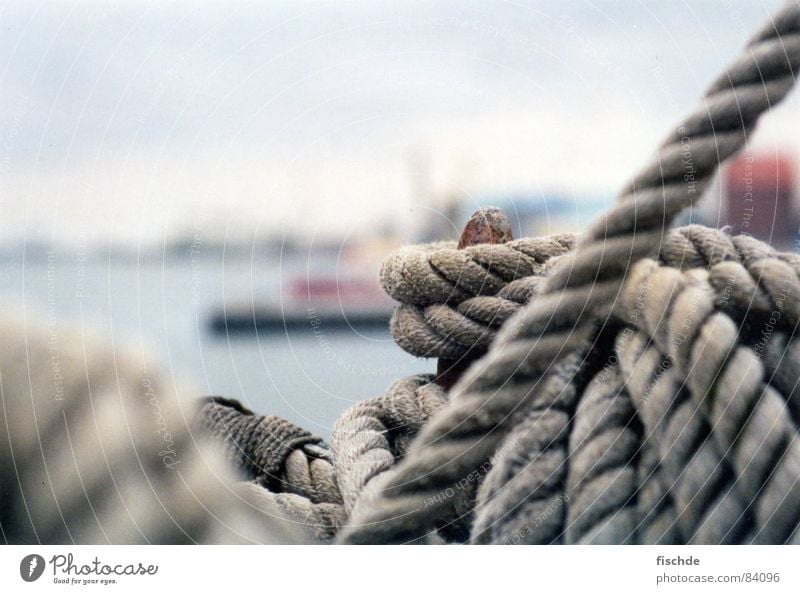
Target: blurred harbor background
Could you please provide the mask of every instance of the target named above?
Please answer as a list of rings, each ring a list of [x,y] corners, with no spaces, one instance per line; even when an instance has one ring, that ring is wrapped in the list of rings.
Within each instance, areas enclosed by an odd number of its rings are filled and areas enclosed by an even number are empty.
[[[511,218],[516,236],[581,230],[604,210],[622,184],[743,44],[753,29],[780,1],[636,2],[453,2],[416,0],[405,2],[138,3],[104,4],[7,2],[0,5],[0,256],[0,303],[48,322],[55,350],[65,323],[105,335],[115,348],[147,349],[175,376],[193,382],[198,392],[235,397],[259,412],[279,414],[325,436],[339,413],[352,402],[379,394],[399,376],[435,370],[435,362],[415,359],[394,346],[385,324],[393,305],[381,293],[376,279],[382,257],[403,243],[455,238],[471,212],[480,206],[500,206]],[[682,219],[753,234],[783,249],[794,249],[800,224],[799,178],[800,101],[794,96],[764,120],[747,153],[726,167],[700,206]]]

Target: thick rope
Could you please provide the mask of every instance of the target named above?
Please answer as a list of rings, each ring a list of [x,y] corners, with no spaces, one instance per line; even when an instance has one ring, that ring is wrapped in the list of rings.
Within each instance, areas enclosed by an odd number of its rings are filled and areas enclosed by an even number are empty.
[[[397,380],[383,396],[354,405],[338,419],[333,429],[331,449],[339,485],[346,511],[350,512],[362,492],[370,481],[393,466],[396,459],[405,455],[411,438],[415,436],[431,415],[445,403],[445,393],[434,383],[432,376],[420,375]]]
[[[541,275],[551,257],[563,254],[574,247],[576,237],[570,233],[545,237],[516,240],[501,244],[483,244],[457,249],[455,242],[441,242],[401,248],[387,258],[383,264],[380,275],[381,285],[389,296],[401,303],[423,306],[439,304],[456,304],[477,296],[486,295],[495,295],[510,282],[522,278]]]
[[[699,226],[690,226],[667,233],[659,258],[662,263],[677,268],[691,269],[697,267],[706,268],[713,283],[715,305],[736,319],[743,321],[746,316],[754,317],[761,316],[766,320],[778,305],[786,301],[787,287],[791,287],[800,270],[795,255],[778,253],[767,245],[746,236],[731,237],[723,231]],[[797,321],[793,316],[785,316],[775,324],[791,328]],[[498,499],[495,505],[510,507],[518,511],[516,504]],[[763,271],[771,267],[776,269],[773,282]],[[658,542],[672,542],[668,535],[647,541]],[[512,532],[511,541],[526,542],[521,536]],[[769,286],[770,282],[774,288],[771,294],[758,285]],[[553,509],[553,501],[544,501],[545,509]],[[560,505],[562,495],[556,494],[551,497]],[[651,482],[650,492],[657,486],[659,482]],[[656,307],[653,315],[659,315],[663,310]],[[524,484],[531,484],[531,478],[521,479]],[[652,471],[644,471],[644,478],[648,478]],[[516,284],[521,280],[513,280],[508,286]],[[656,499],[655,503],[662,504],[662,499]],[[568,418],[575,411],[567,411]],[[671,515],[666,507],[666,518]],[[792,270],[780,268],[788,265]],[[668,294],[663,290],[655,294]],[[486,541],[484,536],[477,541]],[[428,499],[437,500],[436,495]],[[551,536],[536,535],[546,538]],[[771,265],[765,266],[771,260]]]
[[[235,478],[223,460],[187,422],[196,412],[196,403],[137,353],[112,348],[83,329],[41,324],[16,316],[4,315],[0,320],[3,345],[0,349],[0,401],[3,407],[0,428],[0,531],[4,542],[12,544],[62,544],[304,543],[310,540],[284,517],[279,508],[269,504],[254,508],[230,487]]]
[[[237,486],[237,491],[255,506],[271,506],[280,510],[292,521],[309,530],[318,541],[327,542],[334,537],[372,481],[391,468],[397,459],[405,455],[409,443],[432,414],[446,402],[446,394],[433,381],[433,376],[419,375],[398,380],[382,396],[355,404],[342,415],[333,428],[330,449],[318,438],[282,419],[256,415],[237,402],[217,397],[206,399],[197,416],[196,423],[201,432],[212,439],[231,465],[237,469],[246,481]]]
[[[496,450],[510,429],[513,413],[534,398],[540,381],[552,371],[554,363],[593,339],[595,328],[615,312],[624,318],[626,312],[613,309],[628,272],[636,262],[659,250],[671,220],[700,196],[721,162],[741,149],[761,114],[784,98],[794,85],[794,71],[800,62],[800,9],[794,2],[782,10],[749,44],[746,52],[710,88],[699,108],[670,134],[651,163],[640,172],[623,191],[615,207],[592,227],[576,251],[556,264],[544,282],[543,293],[505,324],[488,355],[474,365],[454,390],[450,404],[423,429],[411,454],[392,471],[381,496],[358,516],[351,517],[340,542],[406,542],[424,537],[447,513],[447,505],[424,505],[430,495],[451,488],[467,473],[481,466]],[[407,519],[401,527],[398,517]],[[511,384],[515,390],[503,390]]]
[[[578,235],[564,234],[541,238],[523,238],[513,242],[513,247],[493,246],[493,260],[489,263],[484,253],[455,249],[454,245],[432,244],[399,250],[388,259],[383,269],[384,285],[395,297],[410,299],[395,310],[390,323],[393,338],[400,347],[414,356],[458,359],[472,354],[479,355],[485,353],[502,325],[543,289],[544,273],[557,262],[558,257],[567,254],[578,242]],[[731,237],[725,232],[696,225],[667,232],[659,253],[659,260],[682,269],[713,266],[728,261],[745,263],[748,267],[764,265],[760,261],[768,257],[784,262],[795,270],[800,270],[800,257],[793,254],[780,254],[767,245],[747,236]],[[504,269],[506,281],[495,294],[469,297],[459,302],[446,301],[424,305],[416,303],[415,277],[406,277],[398,271],[410,271],[421,276],[423,287],[438,283],[454,291],[465,291],[461,287],[498,286],[498,280],[491,270],[492,266]],[[721,287],[731,284],[724,266],[714,272],[715,283]],[[446,262],[454,280],[443,278],[435,262]],[[521,252],[529,260],[525,266],[518,266]],[[752,269],[749,274],[756,280],[760,277],[759,270]],[[740,300],[749,298],[743,290],[735,295]],[[754,291],[757,281],[748,281]],[[762,298],[753,307],[767,303]],[[536,269],[530,276],[519,276]],[[474,252],[480,257],[471,258]]]
[[[244,471],[248,479],[252,480],[263,486],[268,487],[282,480],[281,472],[286,465],[287,472],[293,468],[298,472],[309,471],[309,464],[304,467],[288,464],[290,456],[307,444],[319,444],[321,440],[303,429],[276,416],[258,416],[236,401],[217,397],[207,398],[198,414],[198,424],[201,430],[214,439],[222,443],[225,456],[233,466]]]
[[[487,467],[487,476],[478,493],[476,519],[472,532],[472,542],[483,544],[494,542],[506,544],[543,544],[560,541],[567,495],[563,487],[569,450],[568,444],[571,418],[583,383],[579,377],[584,361],[584,353],[575,353],[559,366],[558,372],[549,377],[535,404],[509,435],[505,443],[492,457]]]
[[[640,415],[646,420],[659,411],[670,411],[673,391],[667,388],[653,413],[638,400],[655,389],[645,383],[668,359],[653,347],[651,358],[635,351],[652,368],[630,372],[630,355],[621,342],[616,348],[630,385],[623,389],[618,365],[607,365],[592,377],[588,353],[573,355],[538,395],[517,428],[490,460],[451,489],[430,496],[425,505],[448,503],[448,512],[438,524],[436,538],[463,540],[463,530],[471,530],[473,542],[681,542],[693,539],[693,533],[678,531],[670,485],[678,482],[674,470],[681,469],[682,457],[672,463],[673,475],[665,476],[659,455],[638,442],[642,433]],[[331,541],[356,506],[367,508],[380,493],[380,479],[407,451],[410,442],[433,412],[444,404],[444,395],[429,376],[415,376],[398,381],[380,398],[356,404],[341,417],[334,428],[331,451],[304,430],[275,417],[258,417],[235,402],[211,397],[201,411],[201,428],[221,442],[227,458],[252,482],[241,487],[247,498],[264,499],[307,528],[321,541]],[[694,279],[698,266],[706,270],[706,308],[722,309],[734,319],[769,315],[787,299],[786,287],[798,273],[797,259],[746,237],[729,237],[725,232],[693,225],[667,233],[659,260],[668,278],[684,278],[678,271],[683,266]],[[646,320],[656,320],[669,306],[674,289],[668,282],[633,273],[630,283],[634,289],[621,308],[637,310],[646,331],[626,330],[621,337],[648,340]],[[793,278],[777,269],[784,286],[774,295],[758,287],[771,282],[763,264],[770,259],[793,267]],[[791,370],[768,343],[774,367],[789,381]],[[684,500],[680,502],[690,526],[697,519]],[[740,307],[744,291],[753,295],[744,311]],[[513,279],[499,293],[526,279]],[[710,279],[727,279],[724,284],[711,285]],[[681,371],[672,368],[671,375],[679,379]],[[475,487],[484,483],[475,502]],[[538,259],[552,261],[552,253]],[[407,518],[398,522],[405,530]],[[544,488],[562,485],[553,492]],[[474,524],[470,513],[476,505]],[[704,302],[696,296],[690,303]]]
[[[535,294],[545,271],[553,259],[574,248],[576,235],[561,234],[539,238],[526,238],[502,244],[473,246],[457,250],[455,243],[438,243],[401,248],[385,261],[381,271],[381,283],[385,291],[402,304],[395,310],[390,323],[391,333],[397,345],[414,356],[454,359],[485,354],[501,326]]]
[[[385,290],[401,303],[390,325],[397,342],[412,354],[450,359],[488,352],[457,385],[450,400],[429,375],[400,379],[381,397],[354,405],[335,425],[330,448],[306,431],[276,417],[260,417],[231,400],[213,398],[185,411],[164,383],[128,361],[119,366],[102,347],[90,349],[91,357],[67,349],[56,373],[46,331],[8,328],[9,349],[0,355],[0,380],[6,424],[0,446],[0,475],[4,483],[0,529],[8,542],[182,542],[303,541],[305,531],[321,542],[371,543],[470,541],[484,543],[771,543],[800,541],[800,458],[799,423],[800,348],[794,336],[800,317],[800,259],[753,240],[695,226],[668,232],[673,217],[698,197],[721,161],[740,150],[760,115],[789,92],[800,55],[800,8],[792,3],[753,39],[746,54],[710,87],[703,104],[668,137],[654,161],[634,178],[610,213],[583,237],[559,236],[456,249],[449,243],[407,248],[390,257],[381,274]],[[56,377],[62,382],[59,407],[46,400]],[[230,477],[219,463],[220,453],[239,476]],[[210,437],[217,447],[208,451],[201,442]],[[167,448],[152,436],[154,423]],[[29,373],[52,366],[53,374]],[[122,417],[128,433],[117,431]]]
[[[742,334],[729,316],[714,310],[714,290],[705,282],[701,273],[686,276],[644,261],[632,274],[626,297],[635,283],[652,288],[646,298],[667,313],[654,324],[655,316],[643,316],[642,321],[655,346],[675,367],[670,373],[681,380],[688,399],[684,401],[683,412],[693,422],[706,422],[707,428],[698,425],[697,433],[707,437],[691,460],[691,465],[705,455],[708,467],[697,473],[696,482],[686,491],[692,494],[692,504],[699,509],[697,516],[686,522],[690,527],[713,528],[714,534],[700,538],[704,542],[746,539],[758,542],[783,542],[791,536],[800,521],[798,478],[796,470],[800,465],[800,452],[796,438],[797,426],[789,413],[783,396],[768,381],[762,363],[753,349],[741,344]],[[730,464],[732,472],[726,478],[736,477],[730,489],[722,488],[718,482],[726,479],[723,462]],[[723,518],[738,522],[723,533],[720,529]],[[745,524],[753,513],[753,526]],[[690,435],[683,423],[682,436]],[[788,298],[795,301],[800,293],[795,293]],[[664,308],[663,294],[670,296]],[[645,311],[653,309],[645,303]]]

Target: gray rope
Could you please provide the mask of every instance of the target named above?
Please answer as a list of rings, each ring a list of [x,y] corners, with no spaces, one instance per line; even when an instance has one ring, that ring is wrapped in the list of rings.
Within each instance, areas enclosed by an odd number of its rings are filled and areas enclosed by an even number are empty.
[[[564,253],[574,246],[575,236],[570,233],[545,237],[516,240],[501,244],[483,244],[457,249],[455,242],[442,242],[403,247],[392,254],[384,261],[380,274],[381,286],[390,297],[401,303],[424,306],[434,304],[459,303],[472,297],[483,295],[495,295],[508,283],[520,278],[540,275],[550,258]]]
[[[561,257],[573,249],[578,240],[578,236],[565,234],[543,238],[523,238],[516,241],[514,249],[495,249],[496,260],[512,280],[501,286],[496,294],[470,297],[456,303],[443,302],[424,305],[402,302],[392,316],[390,327],[395,343],[414,356],[453,359],[484,354],[505,322],[543,290],[544,275]],[[712,283],[729,294],[720,296],[723,309],[732,297],[739,300],[731,305],[735,311],[747,311],[741,304],[753,301],[752,309],[769,312],[774,302],[759,286],[765,259],[775,260],[769,266],[800,271],[800,257],[793,254],[780,254],[767,245],[747,236],[731,237],[726,232],[697,225],[692,225],[667,232],[658,255],[660,261],[683,270],[698,267],[707,268],[732,261],[746,264],[750,279],[737,279],[738,292],[731,296],[731,268],[723,265],[712,271]],[[464,263],[463,250],[432,244],[415,249],[403,248],[389,258],[383,273],[393,279],[390,289],[396,296],[415,295],[415,280],[412,276],[398,282],[396,269],[414,270],[424,276],[423,285],[444,281],[430,261],[442,261],[453,257]],[[468,286],[480,286],[492,273],[478,265],[462,268],[458,281]],[[518,279],[511,273],[521,251],[538,265],[536,274]],[[419,253],[427,255],[426,267],[419,264]],[[532,267],[522,267],[519,272],[527,272]],[[751,293],[757,293],[759,298],[753,300]]]
[[[626,377],[640,384],[629,387],[631,393],[642,387],[641,382],[647,382],[643,392],[634,392],[642,397],[639,402],[640,415],[657,461],[657,476],[650,477],[651,489],[655,481],[661,482],[656,489],[662,504],[670,510],[669,514],[655,513],[644,517],[642,526],[643,542],[704,543],[734,543],[745,531],[746,505],[732,488],[734,472],[712,441],[706,439],[709,429],[707,422],[698,412],[685,391],[678,371],[674,368],[664,371],[662,354],[655,349],[647,350],[649,337],[637,334],[627,345],[621,344],[620,358],[624,368],[633,364],[638,366]]]
[[[232,468],[236,469],[246,481],[234,483],[234,489],[245,501],[258,508],[269,506],[279,510],[291,521],[318,541],[330,541],[346,518],[330,454],[321,439],[287,421],[277,417],[256,415],[236,401],[219,397],[210,397],[203,400],[195,419],[198,431],[213,442]]]
[[[309,464],[298,466],[298,458],[290,456],[307,444],[320,444],[321,439],[279,417],[256,415],[235,401],[219,397],[211,397],[205,399],[197,415],[197,422],[199,429],[223,445],[222,450],[232,465],[244,471],[248,478],[265,487],[276,484],[282,480],[281,474],[284,468],[294,469],[295,473],[310,472]],[[290,457],[294,464],[289,463]]]
[[[690,226],[667,233],[659,260],[666,265],[689,270],[695,267],[709,268],[709,278],[714,280],[715,305],[736,319],[743,320],[746,315],[754,316],[758,314],[768,317],[778,304],[786,300],[786,289],[800,271],[795,258],[790,254],[780,254],[762,243],[747,237],[730,237],[725,232],[700,226]],[[773,296],[758,287],[771,277],[764,275],[764,262],[769,259],[781,265],[791,262],[793,266],[791,274],[784,274],[785,270],[777,271],[775,278],[780,278],[783,285]],[[675,540],[667,530],[645,542],[671,542]],[[496,506],[517,510],[517,504],[497,497]],[[521,541],[518,528],[516,536],[511,529],[511,540]],[[656,493],[657,480],[649,485],[649,492]],[[653,315],[660,316],[663,311],[660,307],[653,307]],[[664,507],[662,517],[670,517],[670,508]],[[791,317],[786,316],[782,320],[791,325]],[[669,291],[653,291],[657,294],[668,295]],[[653,469],[645,471],[644,478],[649,476]],[[555,494],[553,498],[560,502],[561,495]],[[487,537],[478,536],[477,541],[484,541]],[[551,510],[552,501],[544,506]],[[739,298],[731,299],[732,294]],[[661,498],[655,502],[661,504]],[[737,290],[732,292],[734,285]]]
[[[455,305],[441,304],[422,306],[402,304],[395,310],[390,321],[390,330],[397,345],[414,356],[454,359],[485,353],[502,325],[536,294],[541,279],[537,275],[513,281],[502,288],[496,295],[473,297]]]
[[[341,542],[401,542],[425,536],[442,517],[444,507],[423,505],[430,494],[453,487],[464,474],[478,467],[494,452],[509,429],[510,414],[530,400],[542,378],[552,370],[553,364],[591,339],[597,322],[608,319],[631,265],[656,251],[663,242],[665,231],[675,216],[698,198],[720,164],[742,147],[761,114],[784,98],[794,85],[793,73],[800,60],[800,9],[792,2],[752,40],[744,55],[712,84],[701,106],[675,129],[660,148],[655,159],[639,173],[623,191],[615,207],[592,228],[573,254],[561,259],[548,276],[542,294],[506,323],[488,355],[475,364],[457,386],[450,405],[432,419],[419,435],[417,448],[393,470],[381,497],[359,517],[352,517],[342,535]],[[399,530],[397,517],[415,518]],[[511,383],[517,387],[510,396],[501,389]]]
[[[345,509],[349,513],[370,481],[394,466],[395,460],[405,454],[410,440],[427,421],[431,414],[445,403],[445,394],[433,381],[433,377],[428,375],[418,375],[402,379],[394,383],[384,395],[372,400],[358,403],[346,411],[337,421],[333,428],[331,449]]]
[[[786,403],[799,379],[788,376],[796,360],[787,361],[785,336],[778,334],[763,347],[774,373],[783,377],[772,386],[764,382],[769,379],[755,351],[739,344],[749,338],[739,331],[728,316],[715,310],[716,297],[705,272],[695,269],[684,273],[646,260],[633,269],[622,296],[622,310],[639,309],[638,329],[619,333],[616,348],[628,391],[601,391],[606,404],[591,389],[605,373],[598,373],[583,395],[574,418],[570,441],[580,443],[569,458],[566,483],[566,542],[727,543],[745,542],[778,543],[794,539],[800,523],[798,476],[797,423]],[[520,531],[504,525],[497,512],[479,508],[478,522],[488,516],[495,524],[492,542],[506,542]],[[569,476],[591,477],[600,471],[598,479],[588,481],[588,495],[571,492]],[[501,483],[493,505],[519,517]],[[640,449],[632,429],[634,409],[646,432]],[[581,429],[581,407],[586,409],[597,433]],[[532,532],[530,539],[552,538],[554,526]],[[549,472],[549,467],[532,460],[526,474]],[[638,476],[633,472],[635,454],[643,451]],[[540,439],[558,433],[540,430]],[[638,503],[635,487],[642,484]]]
[[[545,544],[561,541],[567,495],[564,487],[570,422],[581,386],[579,375],[584,359],[584,353],[570,356],[548,380],[528,412],[490,459],[490,469],[479,491],[476,506],[476,518],[472,531],[472,541],[479,544],[497,543],[506,544]]]
[[[274,492],[254,482],[236,482],[233,488],[244,501],[256,509],[277,509],[291,522],[310,535],[310,542],[317,543],[330,542],[344,523],[346,518],[343,508],[340,504],[325,502],[314,501],[310,498],[296,493],[286,492]]]
[[[445,403],[446,395],[428,374],[399,379],[382,396],[355,404],[342,415],[333,428],[330,448],[303,430],[281,419],[255,415],[235,401],[215,397],[206,399],[197,416],[196,423],[202,433],[213,440],[219,450],[247,481],[236,484],[236,491],[255,508],[270,507],[278,509],[291,521],[308,531],[318,542],[328,542],[335,536],[356,504],[374,480],[393,466],[396,459],[403,457],[412,439],[433,413]]]
[[[540,279],[553,258],[564,254],[575,246],[576,237],[570,233],[546,237],[521,239],[503,244],[473,246],[457,250],[455,243],[438,243],[402,248],[385,260],[381,272],[381,284],[388,295],[401,302],[390,322],[391,333],[397,345],[415,356],[458,359],[484,354],[500,327],[536,292]]]
[[[715,504],[715,519],[705,523],[718,531],[705,542],[737,537],[733,526],[723,534],[719,532],[721,509],[725,509],[725,516],[743,522],[749,509],[755,515],[751,538],[756,542],[783,542],[790,537],[800,522],[798,475],[792,472],[800,465],[800,450],[796,440],[797,428],[780,393],[767,383],[763,366],[756,352],[742,344],[739,330],[729,316],[715,310],[713,291],[699,273],[686,277],[669,268],[661,268],[652,263],[644,262],[632,272],[623,301],[629,298],[635,284],[649,288],[645,309],[650,312],[657,306],[667,313],[654,324],[655,316],[642,316],[642,322],[662,355],[669,355],[677,379],[681,377],[689,396],[683,411],[693,419],[704,419],[710,428],[706,430],[708,439],[701,445],[709,460],[709,468],[699,475],[707,489],[698,491],[698,485],[691,485],[692,502],[700,502],[704,495]],[[723,459],[731,465],[735,480],[729,492],[714,484]],[[731,514],[734,499],[739,502],[739,515]],[[787,299],[796,299],[800,293],[793,293]],[[695,518],[691,525],[699,525]]]
[[[565,538],[566,544],[614,544],[623,543],[634,535],[638,517],[636,509],[636,494],[638,487],[636,458],[640,445],[635,409],[624,389],[624,379],[618,369],[611,367],[608,373],[595,375],[587,387],[577,407],[569,440],[569,461],[566,479],[567,507]]]
[[[648,506],[642,514],[633,493],[638,477],[631,450],[636,433],[629,424],[613,423],[635,409],[626,396],[607,386],[609,378],[618,376],[613,366],[593,378],[575,407],[579,386],[573,381],[562,382],[582,368],[575,361],[562,372],[559,396],[555,401],[546,389],[520,427],[520,436],[512,436],[492,459],[498,469],[489,464],[451,493],[443,492],[429,498],[428,506],[448,499],[449,511],[440,523],[445,530],[452,525],[464,525],[474,499],[474,491],[462,487],[479,485],[488,472],[490,477],[478,497],[472,540],[479,542],[618,542],[638,539],[632,523],[641,516],[643,542],[677,542],[683,537],[672,529],[675,508],[658,478],[650,480],[661,462],[658,456],[642,456],[645,466],[638,469],[641,480],[658,509]],[[211,398],[201,412],[201,427],[224,443],[228,458],[253,481],[266,489],[261,495],[299,523],[312,528],[316,538],[327,542],[337,533],[357,503],[364,508],[375,495],[376,478],[392,468],[396,459],[405,455],[409,442],[445,398],[428,376],[417,376],[398,381],[384,396],[355,405],[341,417],[335,428],[332,452],[305,431],[275,417],[257,417],[233,401]],[[747,238],[730,237],[722,231],[692,226],[668,233],[659,259],[663,264],[677,268],[708,267],[712,274],[719,267],[736,267],[735,278],[747,277],[753,288],[763,270],[762,260],[793,261],[790,257]],[[560,419],[569,442],[557,447],[549,442],[545,452],[523,436],[542,432],[537,425]],[[708,287],[713,303],[721,308],[738,302],[725,299],[731,292]],[[776,301],[762,290],[761,309],[750,307],[750,311],[771,311]],[[660,300],[645,309],[657,316],[668,306]],[[547,493],[538,486],[567,482],[559,492]],[[650,288],[654,281],[636,276],[632,286]],[[515,279],[500,289],[499,294],[528,279]],[[646,295],[672,295],[662,285]],[[520,449],[527,453],[525,472],[520,471]],[[634,300],[644,312],[641,293]],[[600,500],[597,492],[617,494]],[[615,468],[613,460],[629,461]],[[569,389],[574,396],[566,399],[564,389]],[[543,466],[539,457],[546,457],[550,463]],[[514,461],[504,468],[505,456]],[[738,310],[733,305],[727,309],[734,315]],[[539,528],[547,521],[550,531]]]
[[[415,355],[453,358],[489,351],[458,384],[451,399],[425,375],[399,380],[381,397],[354,405],[335,426],[330,450],[317,438],[278,417],[259,417],[231,400],[211,399],[200,408],[183,404],[168,384],[129,357],[111,360],[105,347],[94,343],[54,353],[47,332],[0,323],[8,342],[0,357],[0,381],[5,427],[0,428],[1,528],[6,542],[302,542],[310,536],[318,541],[369,542],[594,543],[765,543],[800,542],[800,443],[798,439],[800,356],[794,334],[800,319],[800,259],[753,240],[695,226],[667,232],[674,215],[697,199],[722,160],[739,151],[760,115],[789,92],[800,55],[800,9],[792,3],[755,37],[746,54],[710,87],[703,104],[668,137],[654,161],[625,188],[616,206],[574,248],[575,236],[558,236],[455,249],[450,243],[407,248],[390,257],[382,270],[382,286],[401,303],[391,323],[397,343]]]

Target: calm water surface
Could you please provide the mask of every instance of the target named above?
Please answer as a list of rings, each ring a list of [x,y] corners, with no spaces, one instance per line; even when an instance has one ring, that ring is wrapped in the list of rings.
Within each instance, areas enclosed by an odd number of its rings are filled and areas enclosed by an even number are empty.
[[[51,253],[33,258],[0,261],[0,295],[4,304],[24,304],[29,314],[60,324],[79,324],[99,330],[116,348],[148,348],[162,363],[163,371],[189,381],[199,394],[218,394],[238,399],[257,412],[282,416],[326,437],[334,420],[350,403],[380,394],[393,380],[408,374],[433,371],[436,364],[409,356],[394,345],[387,330],[327,329],[324,323],[315,330],[310,326],[288,333],[283,331],[226,337],[212,334],[206,329],[210,313],[226,301],[243,299],[253,295],[266,300],[277,299],[277,265],[255,265],[247,258],[194,260],[184,259],[165,263],[154,260],[112,262]]]

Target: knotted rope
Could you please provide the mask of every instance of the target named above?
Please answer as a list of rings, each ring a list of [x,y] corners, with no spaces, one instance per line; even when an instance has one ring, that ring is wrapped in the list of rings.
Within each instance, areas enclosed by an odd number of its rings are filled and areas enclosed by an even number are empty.
[[[684,292],[670,291],[662,276],[642,308],[623,297],[636,287],[628,277],[654,263],[643,260],[663,245],[665,232],[675,215],[694,202],[723,161],[741,149],[761,114],[784,98],[794,84],[794,71],[800,61],[800,9],[794,2],[782,10],[749,44],[746,52],[710,88],[700,106],[669,135],[653,160],[624,189],[614,208],[590,230],[574,252],[559,261],[547,275],[540,295],[505,324],[489,351],[457,385],[448,405],[424,427],[408,456],[389,473],[380,495],[350,519],[340,542],[402,542],[418,540],[453,514],[453,501],[437,495],[452,490],[465,473],[481,467],[499,448],[522,417],[548,451],[556,444],[557,471],[548,472],[533,448],[523,454],[541,479],[522,497],[511,481],[516,476],[506,458],[519,456],[514,448],[506,449],[496,467],[505,477],[486,477],[475,524],[477,540],[508,516],[519,516],[543,502],[552,507],[568,485],[581,492],[580,517],[606,503],[604,513],[570,531],[578,517],[558,507],[554,538],[620,538],[625,521],[615,519],[623,504],[638,505],[629,472],[617,465],[596,477],[579,463],[577,472],[568,472],[580,449],[593,450],[588,459],[601,466],[609,463],[601,450],[566,437],[589,404],[570,402],[568,386],[586,387],[597,402],[624,397],[619,368],[611,371],[612,385],[599,385],[581,373],[614,352],[607,346],[622,327],[636,328],[674,369],[665,378],[696,377],[696,383],[689,382],[689,398],[679,399],[683,390],[665,390],[672,408],[658,408],[658,416],[667,426],[665,433],[645,433],[654,453],[644,456],[651,471],[637,480],[648,484],[655,473],[660,489],[669,493],[677,517],[679,539],[714,542],[779,535],[768,526],[776,517],[786,519],[789,533],[795,531],[798,500],[784,473],[772,483],[765,468],[794,468],[794,431],[779,405],[781,397],[762,375],[745,389],[731,381],[724,384],[729,391],[709,403],[701,389],[708,388],[733,353],[747,352],[733,346],[743,343],[732,317],[720,310],[699,308],[706,316],[684,322],[697,333],[680,344],[653,335],[673,300]],[[790,286],[783,307],[795,311],[797,276],[785,257],[769,257],[723,268],[733,277],[726,303],[740,304],[754,298],[766,311],[785,281]],[[685,508],[690,487],[705,486],[697,469],[717,469],[721,477],[734,476],[729,490],[709,488],[696,508]],[[771,432],[777,422],[779,429],[769,442],[783,454],[775,459],[767,448],[753,450],[753,441],[742,441],[742,453],[734,447],[756,411],[759,429]],[[710,273],[705,281],[695,279],[696,273],[672,271],[664,275],[677,275],[715,306],[722,297]],[[719,530],[732,510],[756,510],[752,526]],[[562,407],[569,423],[541,422],[535,413],[557,407]],[[714,358],[694,358],[701,336],[715,342]],[[628,396],[640,418],[651,399],[641,400],[640,394]],[[689,533],[691,521],[700,518],[710,528]],[[623,443],[628,443],[628,424],[616,429]],[[713,460],[728,461],[732,475],[722,466],[708,466]],[[691,423],[691,435],[674,442],[689,431],[669,432],[686,426]],[[718,424],[731,409],[736,410],[729,424]],[[569,362],[573,353],[581,353],[576,369]],[[613,453],[622,461],[630,451],[623,448]],[[488,536],[490,543],[508,532],[499,527],[499,534]],[[754,402],[770,401],[763,414]],[[542,537],[538,530],[530,530],[534,542]],[[749,321],[749,308],[739,313]],[[687,476],[683,483],[669,479]],[[720,478],[715,487],[728,485]],[[627,539],[637,540],[633,529]],[[603,532],[610,522],[617,527]]]
[[[497,245],[483,244],[456,250],[456,243],[438,243],[404,248],[387,258],[381,270],[381,284],[386,293],[401,304],[392,315],[390,327],[395,343],[414,356],[453,359],[485,353],[500,327],[534,295],[551,258],[565,254],[575,246],[576,237],[570,233],[538,238],[526,238]]]
[[[216,441],[228,461],[242,473],[247,482],[242,487],[249,498],[262,498],[284,511],[291,518],[310,529],[321,542],[331,540],[357,505],[363,505],[376,489],[377,479],[406,454],[409,444],[432,414],[446,402],[446,395],[431,376],[422,375],[399,379],[382,396],[354,405],[342,415],[333,428],[330,448],[303,429],[275,416],[258,416],[235,401],[218,397],[207,398],[198,415],[197,424],[199,430]],[[493,335],[502,321],[533,296],[537,280],[552,257],[562,255],[575,245],[575,235],[561,235],[553,237],[525,239],[500,245],[480,245],[457,250],[454,244],[443,243],[405,248],[392,255],[384,264],[382,278],[386,293],[409,302],[395,310],[392,327],[409,328],[396,322],[410,311],[428,312],[437,309],[450,326],[438,324],[437,343],[461,344],[450,351],[435,349],[427,351],[424,356],[466,355],[469,342],[457,342],[447,333],[459,330],[463,316],[468,315],[481,335]],[[470,529],[463,521],[442,527],[441,533],[429,535],[435,540],[466,540]],[[467,511],[474,501],[476,481],[470,481],[470,489],[460,488],[461,511]],[[397,329],[394,337],[401,346],[414,337]],[[437,331],[427,327],[427,335]]]
[[[402,248],[386,259],[381,272],[382,285],[387,294],[401,303],[392,314],[390,328],[395,342],[408,353],[419,357],[456,358],[485,352],[502,325],[542,290],[545,272],[554,265],[558,257],[568,253],[578,244],[579,236],[572,234],[520,239],[500,245],[479,245],[460,250],[452,243],[442,242]],[[800,256],[793,254],[780,254],[766,244],[747,236],[731,237],[727,234],[697,224],[666,233],[658,255],[660,261],[683,269],[712,266],[729,259],[750,264],[766,257],[776,257],[794,266]],[[723,285],[715,271],[714,282]]]

